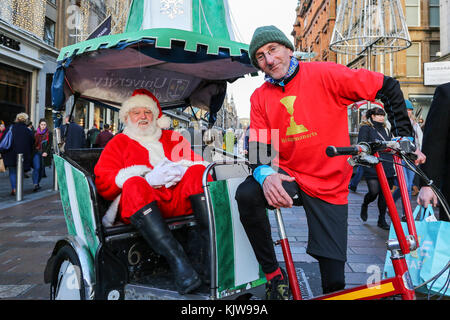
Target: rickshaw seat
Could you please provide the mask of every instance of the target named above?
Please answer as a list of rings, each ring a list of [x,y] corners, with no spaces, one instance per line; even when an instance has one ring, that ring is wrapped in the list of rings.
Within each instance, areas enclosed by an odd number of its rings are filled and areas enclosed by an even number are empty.
[[[82,148],[80,149],[69,149],[65,151],[65,154],[71,159],[77,163],[77,164],[94,177],[94,169],[99,159],[100,155],[104,148]]]

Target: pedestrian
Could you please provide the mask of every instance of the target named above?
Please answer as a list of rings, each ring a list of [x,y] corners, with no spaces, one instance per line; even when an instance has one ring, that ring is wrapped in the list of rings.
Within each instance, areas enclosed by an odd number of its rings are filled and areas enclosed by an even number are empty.
[[[65,150],[84,148],[86,143],[86,139],[84,129],[79,125],[72,119],[70,119],[70,116],[66,116],[65,123],[62,128],[62,136],[65,142],[64,149]]]
[[[1,140],[4,133],[6,133],[5,128],[6,130],[6,128],[5,124],[3,120],[0,120],[0,140]]]
[[[409,118],[413,127],[414,133],[414,138],[416,143],[416,147],[420,150],[422,149],[422,144],[423,134],[419,124],[415,119],[413,112],[414,108],[410,100],[405,100]],[[407,167],[405,162],[402,160],[403,169],[405,177],[407,189],[409,197],[409,200],[411,200],[412,192],[414,184],[415,173]],[[394,191],[393,195],[394,203],[401,197],[401,193],[399,188]],[[402,221],[406,221],[405,213],[403,213]],[[398,182],[396,179],[395,183],[398,187]]]
[[[95,123],[90,130],[89,128],[89,130],[87,134],[87,138],[86,140],[88,149],[89,148],[93,148],[94,146],[95,141],[100,131]]]
[[[275,26],[265,26],[256,29],[249,46],[249,56],[253,65],[265,73],[265,83],[251,95],[249,159],[254,173],[238,186],[236,197],[241,221],[260,265],[267,278],[267,299],[288,299],[288,281],[285,273],[278,264],[273,245],[270,223],[266,212],[266,208],[289,208],[293,205],[303,205],[306,212],[309,232],[307,253],[319,261],[323,292],[327,293],[345,288],[344,272],[347,248],[348,187],[352,169],[345,157],[327,158],[325,151],[328,145],[345,146],[350,145],[347,114],[347,106],[354,102],[364,100],[373,101],[377,98],[383,99],[393,123],[396,136],[408,137],[413,133],[398,81],[379,73],[361,69],[350,69],[342,65],[328,62],[299,62],[293,55],[294,47],[290,40]]]
[[[235,134],[233,129],[231,127],[226,130],[224,138],[225,145],[225,149],[227,153],[233,154],[234,152],[234,147],[236,140]]]
[[[249,139],[250,123],[245,130],[244,141],[244,154],[247,159],[248,159],[249,145]]]
[[[431,106],[426,119],[424,128],[422,149],[427,157],[427,162],[420,167],[440,190],[447,201],[450,201],[450,82],[437,86],[435,91]],[[425,181],[421,180],[420,185],[421,187],[418,196],[417,202],[425,208],[429,205],[438,206],[438,200],[431,187],[427,186]],[[439,219],[449,221],[449,219],[443,210],[439,208]]]
[[[34,135],[35,130],[32,122],[30,121],[28,121],[27,123],[27,127]]]
[[[114,136],[110,129],[110,128],[109,124],[104,124],[103,129],[103,131],[99,134],[98,134],[94,144],[95,146],[100,148],[104,148],[106,145],[113,137]]]
[[[364,222],[367,221],[368,215],[368,205],[378,197],[377,205],[379,212],[377,226],[385,230],[389,230],[389,225],[386,223],[385,216],[387,208],[386,201],[382,192],[381,188],[375,168],[371,167],[364,167],[364,175],[368,188],[368,192],[365,196],[361,208],[360,217]],[[358,143],[363,142],[370,142],[378,140],[390,141],[392,136],[385,124],[385,112],[382,108],[376,107],[367,111],[367,120],[365,124],[360,127],[358,138]],[[391,154],[385,153],[381,153],[380,156],[382,163],[389,184],[390,190],[394,186],[395,170],[393,166],[393,158]]]
[[[363,173],[364,173],[363,167],[359,166],[357,166],[355,174],[353,176],[350,181],[349,186],[349,190],[356,192],[357,188],[358,185],[363,177]],[[361,120],[360,127],[367,121],[366,112],[362,112],[361,115]]]
[[[25,173],[30,170],[32,161],[33,145],[33,135],[31,131],[27,126],[28,116],[26,113],[20,113],[16,115],[15,124],[11,124],[12,128],[12,144],[8,151],[2,154],[5,167],[8,168],[11,187],[11,194],[12,196],[16,194],[17,164],[17,154],[23,154],[23,169]]]
[[[4,134],[5,132],[6,134],[6,128],[5,124],[3,120],[0,120],[0,141],[1,141]],[[5,172],[6,170],[5,166],[4,165],[3,159],[0,153],[0,172]]]
[[[51,165],[52,155],[51,157],[52,141],[52,135],[48,127],[47,123],[45,119],[40,119],[38,125],[36,132],[34,136],[34,153],[32,162],[33,166],[32,180],[34,185],[33,191],[36,192],[41,188],[40,184],[41,178],[45,176],[45,167]]]

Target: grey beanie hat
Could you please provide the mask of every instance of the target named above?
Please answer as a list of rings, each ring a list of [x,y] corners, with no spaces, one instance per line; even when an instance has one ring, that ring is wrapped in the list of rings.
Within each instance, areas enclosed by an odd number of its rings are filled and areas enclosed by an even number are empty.
[[[252,63],[255,67],[259,69],[257,61],[255,55],[257,50],[266,44],[272,42],[280,43],[293,51],[295,51],[294,47],[291,41],[287,38],[285,34],[275,26],[271,25],[272,26],[263,26],[256,29],[251,40],[249,47],[249,51],[250,59]]]

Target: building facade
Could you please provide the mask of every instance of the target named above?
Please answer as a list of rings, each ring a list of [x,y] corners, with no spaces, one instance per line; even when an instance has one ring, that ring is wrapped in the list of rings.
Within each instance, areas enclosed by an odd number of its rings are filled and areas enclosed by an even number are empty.
[[[316,53],[315,57],[310,60],[315,61],[331,61],[336,62],[336,53],[335,53],[329,49],[329,45],[334,27],[336,18],[336,1],[328,0],[313,1],[311,0],[299,0],[296,10],[296,18],[291,35],[294,37],[294,46],[297,51]]]
[[[56,68],[56,59],[59,52],[52,44],[52,38],[47,21],[49,16],[53,15],[57,9],[56,1],[49,1],[33,0],[29,1],[11,0],[3,0],[0,10],[0,118],[8,125],[14,121],[16,114],[26,111],[34,125],[41,118],[45,117],[45,108],[50,100],[51,76]]]
[[[239,116],[238,118],[235,102],[233,96],[229,97],[228,98],[228,94],[225,99],[222,107],[217,114],[217,118],[215,126],[224,130],[231,128],[235,129],[239,127]]]
[[[438,61],[443,54],[441,47],[440,20],[444,19],[443,23],[448,26],[450,14],[448,0],[401,0],[404,15],[411,40],[411,47],[395,53],[373,56],[369,65],[366,56],[356,56],[330,53],[329,46],[340,0],[323,0],[319,1],[299,0],[297,10],[297,17],[292,33],[294,39],[296,50],[317,53],[312,60],[321,61],[334,61],[352,68],[367,68],[371,65],[371,70],[383,73],[398,80],[405,98],[411,100],[415,108],[416,116],[420,119],[425,119],[431,104],[435,86],[424,85],[424,63]],[[349,128],[359,127],[350,123],[352,121],[359,121],[360,115],[356,117],[349,111]],[[449,41],[450,37],[446,34],[444,41]]]

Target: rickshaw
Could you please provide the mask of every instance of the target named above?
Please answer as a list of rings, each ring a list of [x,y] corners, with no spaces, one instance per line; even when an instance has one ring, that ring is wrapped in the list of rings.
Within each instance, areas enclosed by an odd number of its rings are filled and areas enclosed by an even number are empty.
[[[203,186],[208,212],[210,271],[210,280],[190,294],[180,295],[172,282],[168,264],[150,248],[132,225],[117,224],[110,226],[103,225],[102,219],[111,203],[102,198],[95,189],[94,167],[103,149],[65,149],[59,131],[62,119],[61,114],[69,97],[73,96],[73,106],[80,98],[118,111],[122,102],[137,88],[147,88],[155,94],[164,110],[194,106],[209,111],[209,124],[213,124],[225,97],[227,83],[257,71],[251,64],[248,55],[248,45],[227,39],[179,29],[159,28],[128,30],[124,33],[94,38],[63,48],[58,58],[58,66],[52,84],[53,115],[56,133],[54,162],[68,234],[56,243],[47,263],[44,278],[50,285],[50,298],[78,300],[159,299],[179,299],[200,300],[264,298],[266,280],[241,223],[234,195],[237,187],[251,172],[248,162],[244,159],[209,146],[193,145],[194,150],[210,163],[203,177]],[[412,154],[395,141],[388,145],[378,142],[373,144],[342,148],[330,147],[326,151],[329,156],[353,155],[353,165],[367,165],[376,167],[398,239],[389,239],[388,244],[397,277],[383,280],[379,287],[363,286],[315,298],[320,299],[369,299],[400,295],[405,299],[414,299],[414,289],[410,284],[404,255],[419,247],[410,206],[405,200],[409,236],[404,235],[386,180],[383,169],[376,157],[380,151],[395,152],[396,165],[403,200],[408,198],[399,158],[406,160]],[[293,298],[297,300],[312,298],[312,294],[304,277],[294,265],[284,227],[281,211],[277,209],[275,213],[280,235],[279,243],[282,247]],[[187,243],[188,234],[198,223],[193,215],[165,220],[180,243]],[[207,174],[212,174],[214,182],[207,182]],[[199,254],[192,254],[192,259],[202,259]]]
[[[206,161],[225,159],[208,169],[215,181],[205,186],[210,214],[209,226],[211,279],[192,294],[180,295],[174,288],[167,262],[148,247],[133,225],[116,224],[106,227],[101,221],[111,203],[100,196],[95,187],[94,167],[102,151],[98,148],[65,149],[60,131],[63,109],[68,100],[73,102],[71,116],[78,98],[118,111],[122,102],[137,88],[147,88],[159,99],[163,110],[192,107],[207,110],[209,124],[213,124],[225,98],[227,83],[258,71],[251,65],[248,55],[248,45],[227,39],[197,32],[168,28],[134,29],[128,25],[125,33],[99,37],[62,48],[52,85],[53,116],[56,138],[54,161],[63,210],[67,225],[68,235],[56,243],[47,264],[44,277],[50,288],[50,299],[233,299],[263,296],[266,281],[241,224],[234,198],[234,192],[239,184],[250,173],[245,161],[236,156],[203,144],[193,145],[194,151],[202,155]],[[198,224],[192,214],[165,221],[173,233],[184,245],[190,229]],[[129,22],[133,23],[135,17],[130,14]],[[192,259],[202,259],[194,254]],[[213,25],[207,31],[214,32]]]

